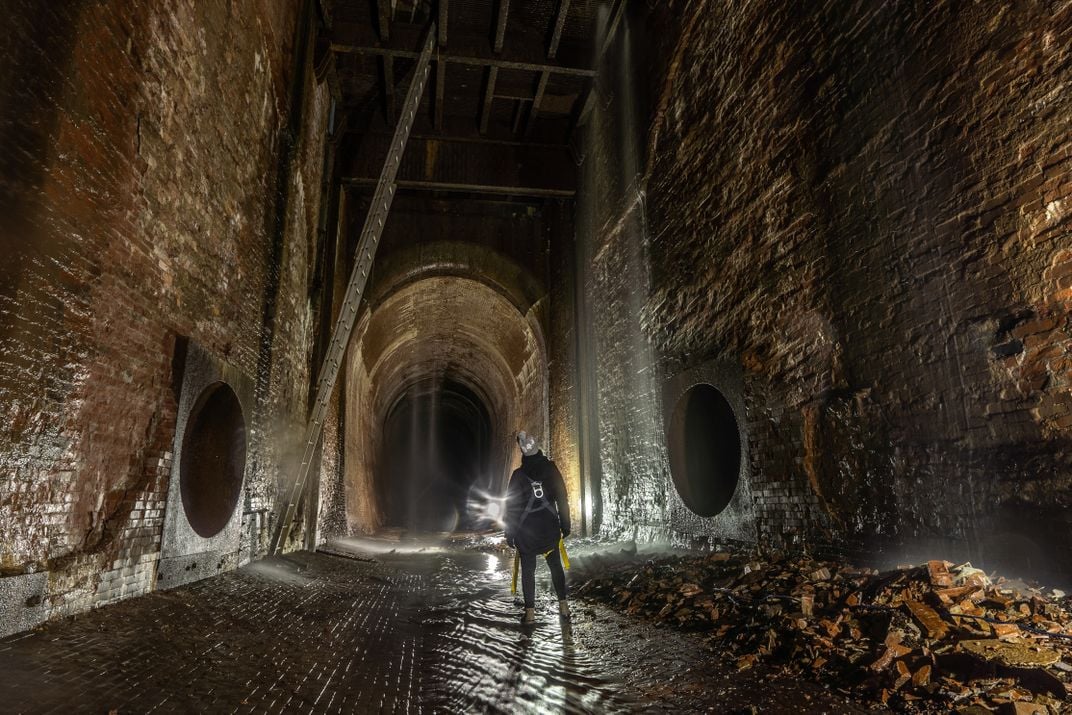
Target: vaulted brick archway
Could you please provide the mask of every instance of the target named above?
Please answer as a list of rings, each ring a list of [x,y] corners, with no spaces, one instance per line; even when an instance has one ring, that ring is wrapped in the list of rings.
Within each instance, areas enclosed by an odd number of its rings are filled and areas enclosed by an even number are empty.
[[[547,363],[543,332],[531,309],[525,313],[485,281],[460,276],[433,276],[408,282],[387,296],[361,319],[348,355],[346,396],[345,469],[344,482],[347,520],[351,531],[367,532],[386,526],[450,529],[471,522],[463,512],[466,497],[501,493],[518,457],[511,438],[520,428],[547,434]],[[460,430],[468,437],[480,434],[472,449],[479,453],[462,455],[463,460],[481,465],[479,470],[463,475],[436,472],[451,460],[440,437]],[[406,480],[421,503],[434,493],[444,512],[407,521],[392,505],[390,494],[399,494],[397,480]],[[409,415],[409,445],[394,444],[399,411]],[[401,465],[400,454],[410,454],[416,461]],[[451,499],[440,499],[449,490]]]

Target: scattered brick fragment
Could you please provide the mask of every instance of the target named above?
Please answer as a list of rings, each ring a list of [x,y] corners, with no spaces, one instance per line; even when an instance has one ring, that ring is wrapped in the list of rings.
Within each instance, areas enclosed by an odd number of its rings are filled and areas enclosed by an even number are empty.
[[[709,646],[743,670],[765,665],[778,666],[780,673],[816,680],[830,687],[847,688],[856,696],[904,712],[964,712],[1057,713],[1072,705],[1067,685],[1072,681],[1072,603],[1065,595],[991,577],[967,564],[957,567],[941,560],[881,573],[834,562],[778,556],[762,559],[747,553],[720,552],[706,556],[681,556],[605,565],[577,590],[581,597],[619,604],[626,612],[684,629],[705,632]]]

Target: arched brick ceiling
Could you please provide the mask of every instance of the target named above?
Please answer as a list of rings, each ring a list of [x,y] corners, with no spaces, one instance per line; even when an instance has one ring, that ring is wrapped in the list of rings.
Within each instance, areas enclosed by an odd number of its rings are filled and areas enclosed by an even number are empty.
[[[371,505],[381,430],[389,410],[408,389],[419,383],[453,381],[466,385],[484,401],[493,423],[493,470],[505,484],[514,456],[511,435],[520,428],[541,432],[545,423],[546,369],[542,337],[530,316],[523,315],[512,302],[484,282],[456,276],[434,276],[407,283],[389,295],[362,318],[349,353],[348,404],[361,405],[348,429],[347,485],[354,495],[348,499],[352,521],[357,529],[375,529],[380,516]]]

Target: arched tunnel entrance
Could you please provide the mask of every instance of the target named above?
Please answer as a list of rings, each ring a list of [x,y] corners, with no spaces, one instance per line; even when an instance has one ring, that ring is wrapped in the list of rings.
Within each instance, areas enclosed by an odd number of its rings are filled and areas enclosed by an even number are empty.
[[[487,488],[491,455],[491,417],[481,398],[465,385],[457,381],[428,379],[410,386],[389,409],[384,426],[379,461],[381,476],[377,481],[377,496],[386,526],[416,531],[448,531],[480,526],[480,515],[469,508],[471,492]]]
[[[547,424],[546,357],[536,307],[518,300],[500,287],[466,277],[437,275],[415,279],[384,292],[359,322],[347,369],[345,464],[346,516],[350,533],[372,533],[389,527],[409,532],[442,532],[489,526],[488,506],[504,492],[509,475],[521,460],[512,437],[520,428],[543,435]]]

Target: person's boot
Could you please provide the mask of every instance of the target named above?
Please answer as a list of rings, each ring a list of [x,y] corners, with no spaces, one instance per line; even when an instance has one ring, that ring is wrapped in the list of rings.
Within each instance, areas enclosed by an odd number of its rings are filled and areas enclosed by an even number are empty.
[[[559,606],[559,612],[560,618],[568,620],[571,616],[569,606],[567,600],[561,600],[558,602]]]
[[[522,625],[531,625],[535,623],[535,608],[525,608],[523,616],[521,620]]]

